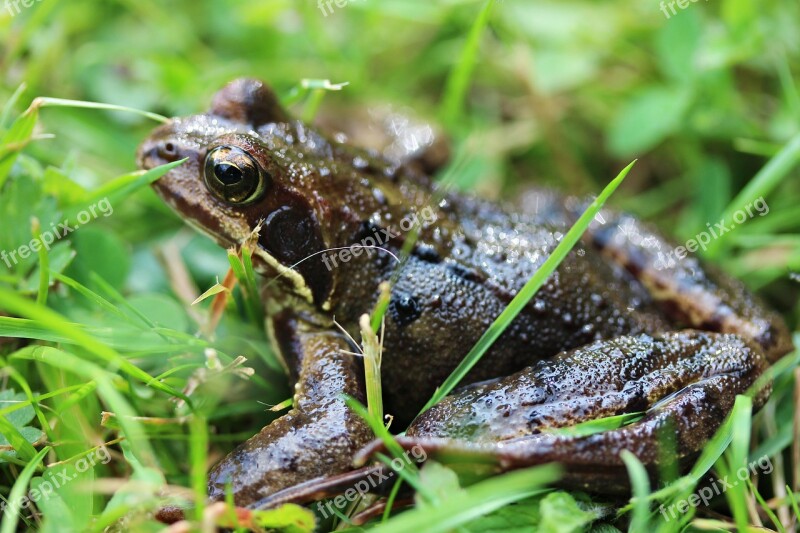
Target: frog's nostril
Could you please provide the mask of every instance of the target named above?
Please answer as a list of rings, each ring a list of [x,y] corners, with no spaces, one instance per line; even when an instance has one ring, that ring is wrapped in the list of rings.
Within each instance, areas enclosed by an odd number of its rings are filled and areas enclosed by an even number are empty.
[[[177,147],[173,142],[169,141],[162,141],[157,144],[156,149],[157,155],[161,158],[169,161],[173,161],[177,159],[179,151]]]

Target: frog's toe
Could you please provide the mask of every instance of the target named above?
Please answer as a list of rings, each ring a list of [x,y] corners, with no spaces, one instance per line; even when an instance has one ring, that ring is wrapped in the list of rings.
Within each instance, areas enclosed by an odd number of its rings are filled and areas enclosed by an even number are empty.
[[[404,436],[397,439],[405,449],[447,462],[491,463],[498,472],[557,461],[565,467],[563,486],[605,493],[625,493],[628,489],[628,474],[619,453],[628,449],[653,472],[671,450],[674,460],[682,464],[694,458],[722,424],[732,408],[737,394],[745,394],[767,367],[765,356],[755,344],[733,334],[714,334],[690,330],[653,338],[645,335],[601,341],[542,362],[502,380],[450,396],[416,419]],[[615,428],[592,433],[574,425],[610,416]],[[356,456],[363,461],[383,447],[374,442]],[[754,406],[758,408],[765,402],[769,391],[767,386],[755,394]]]

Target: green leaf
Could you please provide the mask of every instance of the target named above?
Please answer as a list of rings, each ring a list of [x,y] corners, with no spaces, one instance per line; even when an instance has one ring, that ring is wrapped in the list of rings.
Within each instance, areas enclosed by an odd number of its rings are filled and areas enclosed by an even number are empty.
[[[91,286],[91,274],[95,273],[115,288],[121,288],[129,272],[131,261],[125,244],[117,234],[102,228],[88,227],[79,227],[72,235],[72,241],[76,256],[66,271],[67,275],[85,286]]]
[[[28,426],[18,428],[19,433],[26,442],[33,444],[39,441],[43,437],[44,433],[41,429],[29,426]],[[2,435],[0,435],[0,445],[7,445],[12,444]]]
[[[52,287],[56,281],[56,274],[62,273],[70,264],[76,255],[69,241],[65,241],[59,243],[52,247],[49,253],[49,286]],[[27,280],[23,288],[26,292],[31,293],[37,290],[39,285],[40,267],[38,263],[34,270],[28,275]]]
[[[130,442],[122,441],[120,445],[127,464],[133,470],[128,478],[126,483],[115,492],[99,517],[93,525],[93,531],[100,532],[104,531],[115,523],[129,512],[146,505],[150,501],[156,499],[166,484],[165,476],[157,469],[143,465],[132,451]]]
[[[10,406],[22,403],[27,403],[26,406],[10,412],[4,415],[4,418],[16,427],[20,428],[31,422],[35,416],[35,412],[24,393],[16,393],[11,388],[0,392],[0,410]]]
[[[172,298],[162,294],[152,293],[148,294],[141,294],[128,298],[130,305],[158,327],[167,328],[177,331],[189,331],[189,319],[183,307]]]
[[[464,531],[472,533],[527,533],[538,530],[541,518],[539,507],[541,498],[531,498],[505,506],[491,513],[473,520],[461,527],[460,531]]]
[[[309,533],[315,530],[316,524],[315,514],[310,510],[295,504],[285,504],[275,509],[269,510],[261,510],[253,511],[254,522],[261,527],[267,529],[278,529],[290,533]]]
[[[40,533],[59,533],[65,531],[76,531],[77,529],[72,510],[60,495],[58,490],[54,490],[51,482],[46,480],[42,477],[36,477],[31,480],[31,495],[37,495],[35,502],[39,511],[42,513],[43,523]]]
[[[36,455],[36,451],[32,444],[41,437],[43,431],[32,428],[27,428],[23,426],[32,420],[32,417],[20,424],[15,422],[27,419],[25,411],[28,408],[23,408],[0,417],[0,445],[12,445],[18,457],[22,459],[28,460]],[[18,395],[18,401],[26,399],[25,395]],[[18,415],[19,411],[23,411],[22,416]],[[32,406],[29,410],[33,411]],[[5,403],[3,407],[8,406]],[[12,394],[11,398],[15,398]]]
[[[540,503],[539,513],[542,519],[538,530],[547,533],[571,533],[582,530],[591,522],[598,518],[595,514],[583,510],[571,495],[562,491],[558,491],[548,494]]]
[[[691,81],[697,74],[697,54],[703,29],[698,11],[694,9],[687,9],[678,16],[671,17],[668,23],[662,25],[656,34],[655,45],[661,69],[666,75],[680,82]]]
[[[420,482],[433,494],[437,497],[437,506],[441,501],[445,501],[464,490],[460,487],[458,475],[454,471],[438,462],[432,460],[428,460],[420,472]],[[415,501],[418,507],[422,509],[432,507],[431,501],[416,496]]]
[[[691,101],[691,93],[684,88],[653,86],[639,91],[620,110],[610,125],[608,133],[609,147],[612,153],[620,157],[626,157],[645,152],[653,148],[679,129],[684,115]]]
[[[66,174],[59,169],[52,167],[48,167],[45,171],[43,177],[43,192],[58,199],[60,205],[81,204],[85,204],[89,194],[86,189],[74,181]]]

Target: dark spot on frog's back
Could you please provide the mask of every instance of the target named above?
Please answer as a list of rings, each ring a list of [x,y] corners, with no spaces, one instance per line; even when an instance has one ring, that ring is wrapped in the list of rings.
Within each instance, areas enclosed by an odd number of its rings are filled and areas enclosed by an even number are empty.
[[[457,263],[449,264],[448,266],[449,271],[455,276],[466,281],[477,283],[485,281],[485,276],[476,270]]]
[[[312,293],[315,302],[322,302],[327,296],[331,286],[332,278],[322,259],[322,255],[313,255],[323,249],[324,245],[319,229],[319,225],[312,213],[299,207],[284,206],[268,215],[264,222],[259,238],[259,245],[283,265],[288,267],[292,267],[301,274]]]
[[[391,298],[388,309],[391,317],[399,327],[405,327],[417,319],[422,314],[422,307],[417,299],[413,296],[403,293],[394,293]]]
[[[434,247],[426,244],[417,244],[412,251],[412,255],[416,257],[425,262],[435,264],[441,262],[442,259],[440,255]]]

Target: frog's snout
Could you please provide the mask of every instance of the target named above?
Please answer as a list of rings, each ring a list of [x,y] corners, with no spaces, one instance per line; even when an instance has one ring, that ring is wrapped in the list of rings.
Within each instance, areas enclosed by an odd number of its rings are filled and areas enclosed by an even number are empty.
[[[143,169],[148,170],[164,164],[179,160],[189,155],[174,141],[167,139],[150,138],[142,143],[138,149],[136,158],[138,167]]]

